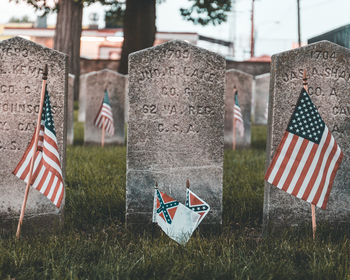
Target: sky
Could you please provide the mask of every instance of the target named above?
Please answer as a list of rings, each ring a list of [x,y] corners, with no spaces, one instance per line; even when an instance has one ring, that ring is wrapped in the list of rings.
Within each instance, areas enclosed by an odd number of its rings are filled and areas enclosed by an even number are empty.
[[[228,22],[221,25],[202,27],[189,22],[184,21],[181,17],[179,10],[180,7],[186,7],[190,4],[188,0],[168,0],[157,6],[157,16],[156,23],[158,31],[196,32],[202,35],[225,40],[235,40],[235,58],[239,60],[248,58],[250,49],[251,15],[251,0],[235,0],[234,9],[228,16]],[[265,54],[269,55],[290,49],[293,43],[297,42],[297,7],[296,0],[255,0],[255,54],[258,56]],[[306,43],[308,38],[318,35],[336,28],[350,23],[349,10],[350,12],[350,0],[300,0],[301,10],[301,35],[302,41]],[[0,24],[7,22],[11,16],[20,17],[27,14],[33,21],[36,17],[35,11],[31,7],[26,4],[21,4],[9,3],[9,0],[0,0]],[[103,28],[104,9],[101,5],[95,4],[84,9],[83,24],[86,25],[89,23],[89,15],[92,13],[99,13],[99,26]],[[55,15],[49,15],[48,24],[55,24]]]

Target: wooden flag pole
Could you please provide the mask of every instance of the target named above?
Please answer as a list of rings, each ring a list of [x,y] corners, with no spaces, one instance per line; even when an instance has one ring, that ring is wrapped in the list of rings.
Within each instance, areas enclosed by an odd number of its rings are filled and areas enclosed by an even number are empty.
[[[312,224],[313,236],[313,240],[315,240],[316,234],[316,221],[315,206],[314,204],[311,204],[312,218]]]
[[[154,236],[154,230],[156,222],[154,220],[154,212],[152,214],[152,235],[151,233],[152,238],[152,242],[153,242]],[[158,184],[156,180],[154,189],[157,190],[158,188]],[[154,211],[154,209],[152,210]],[[154,205],[153,206],[154,208]]]
[[[233,137],[232,146],[232,150],[235,150],[236,148],[236,123],[234,115],[235,113],[235,108],[234,110],[235,104],[235,95],[237,91],[237,89],[235,85],[234,86],[234,97],[233,114]]]
[[[315,205],[313,204],[311,204],[312,221],[313,240],[315,240],[316,234],[316,226],[317,228],[316,222]],[[304,89],[308,92],[308,85],[306,73],[306,69],[304,69],[303,76],[303,85]]]
[[[186,186],[189,190],[190,186],[190,183],[188,178],[186,181]]]
[[[106,117],[102,116],[103,120],[102,132],[101,145],[102,149],[104,147],[105,135],[105,118]]]
[[[46,84],[48,73],[48,67],[46,63],[44,70],[42,78],[42,84],[40,102],[40,106],[37,121],[34,144],[33,149],[33,153],[30,164],[29,176],[28,181],[26,186],[24,199],[22,204],[20,216],[19,220],[16,234],[16,238],[19,239],[20,237],[21,226],[23,222],[24,214],[28,197],[30,187],[32,179],[33,168],[34,166],[35,156],[37,149],[40,130],[41,122],[41,117],[42,113],[45,94]]]
[[[236,148],[236,122],[234,118],[233,123],[233,140],[232,149],[235,150]]]

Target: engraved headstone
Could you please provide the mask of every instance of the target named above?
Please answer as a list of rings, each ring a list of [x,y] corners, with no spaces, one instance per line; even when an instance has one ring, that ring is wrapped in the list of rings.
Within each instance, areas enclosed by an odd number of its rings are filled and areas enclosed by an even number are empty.
[[[113,136],[106,134],[105,137],[105,144],[124,144],[125,132],[125,116],[124,112],[125,104],[126,83],[127,77],[114,71],[107,69],[90,73],[86,75],[86,93],[85,98],[86,106],[84,132],[84,143],[91,144],[97,144],[101,143],[101,138],[102,130],[96,127],[94,122],[103,100],[105,89],[107,89],[112,110],[114,122],[115,132]]]
[[[79,102],[78,117],[78,121],[81,122],[85,122],[86,106],[86,99],[87,93],[86,95],[87,89],[87,80],[90,75],[94,73],[95,73],[95,71],[80,75],[79,86]]]
[[[67,143],[68,145],[72,145],[74,140],[74,82],[75,76],[69,73],[68,78],[68,91],[67,110]]]
[[[350,99],[350,50],[326,41],[322,41],[305,47],[277,54],[272,57],[271,80],[269,103],[269,122],[267,152],[267,165],[269,164],[282,138],[302,88],[302,82],[303,70],[306,69],[308,80],[310,97],[344,154],[343,160],[336,175],[326,210],[316,208],[317,223],[325,221],[332,223],[349,222],[350,212],[350,140],[350,113],[349,109]],[[311,222],[311,209],[310,204],[287,193],[265,182],[264,215],[264,229],[269,231],[277,227],[287,227]]]
[[[39,109],[42,75],[45,64],[48,64],[48,76],[47,85],[50,97],[63,173],[65,174],[66,111],[67,63],[67,55],[37,44],[19,37],[14,37],[0,42],[0,163],[0,224],[5,224],[18,219],[24,195],[26,184],[11,173],[13,171],[22,157],[34,133]],[[31,218],[31,224],[35,224],[35,220],[49,228],[49,224],[59,221],[64,205],[64,200],[60,209],[56,208],[48,199],[39,192],[31,188],[26,206],[25,219]],[[30,225],[24,221],[24,227]]]
[[[225,58],[182,41],[172,41],[161,45],[131,54],[129,58],[129,111],[128,136],[126,202],[126,219],[129,224],[151,222],[153,204],[154,186],[157,181],[159,188],[184,204],[186,189],[185,185],[186,179],[190,180],[192,190],[210,205],[211,210],[203,222],[213,224],[221,223],[222,205],[223,161],[224,96],[225,80]]]
[[[266,73],[255,77],[255,85],[253,93],[253,97],[254,117],[254,123],[256,124],[263,125],[267,125],[268,107],[269,88],[270,80],[270,73]]]
[[[253,83],[253,76],[238,70],[232,69],[227,71],[226,72],[226,78],[225,101],[225,148],[231,149],[233,145],[233,135],[234,131],[233,122],[234,94],[234,86],[238,91],[238,99],[244,124],[244,135],[242,136],[236,128],[236,148],[240,148],[249,147],[251,143],[251,111]]]

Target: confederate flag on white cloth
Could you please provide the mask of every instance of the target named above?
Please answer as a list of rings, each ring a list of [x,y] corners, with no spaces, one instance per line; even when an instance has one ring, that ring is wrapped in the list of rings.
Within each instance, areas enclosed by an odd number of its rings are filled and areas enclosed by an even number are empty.
[[[154,197],[153,216],[153,222],[156,222],[169,237],[183,246],[187,243],[196,227],[201,216],[166,194],[155,189]]]
[[[193,211],[194,211],[200,215],[200,218],[196,226],[197,227],[208,213],[210,211],[210,207],[205,201],[200,198],[188,188],[187,187],[186,194],[186,201],[185,203],[186,207],[187,207]]]

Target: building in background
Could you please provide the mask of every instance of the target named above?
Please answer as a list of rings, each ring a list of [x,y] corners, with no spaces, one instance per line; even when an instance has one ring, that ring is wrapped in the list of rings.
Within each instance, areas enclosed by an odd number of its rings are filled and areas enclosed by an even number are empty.
[[[308,41],[309,44],[324,40],[327,40],[347,48],[350,48],[350,24],[343,26],[333,30],[317,36],[310,38]]]
[[[120,60],[121,52],[123,41],[123,28],[111,28],[99,29],[88,27],[83,27],[81,39],[81,56],[86,59],[105,59]],[[200,46],[225,56],[231,54],[232,50],[232,43],[222,40],[218,40],[210,37],[202,36],[197,33],[189,32],[157,32],[154,46],[170,40],[184,40],[195,45]],[[6,24],[3,28],[0,40],[9,38],[15,36],[19,36],[51,48],[53,47],[54,35],[55,29],[53,26],[43,27],[34,27],[34,24]]]

